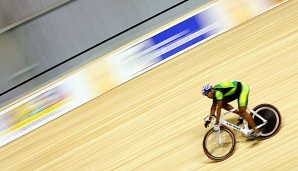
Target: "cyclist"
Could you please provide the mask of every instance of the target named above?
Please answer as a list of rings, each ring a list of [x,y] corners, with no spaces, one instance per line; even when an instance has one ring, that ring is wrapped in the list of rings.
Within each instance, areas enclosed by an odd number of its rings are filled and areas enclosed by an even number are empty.
[[[210,123],[212,118],[211,116],[215,116],[214,114],[217,108],[217,111],[216,122],[213,128],[216,131],[220,130],[219,129],[219,121],[221,113],[221,109],[229,110],[233,109],[233,106],[228,103],[232,101],[238,99],[238,109],[240,109],[233,112],[240,115],[240,117],[239,121],[237,125],[242,123],[243,119],[242,120],[241,116],[245,118],[248,122],[249,126],[253,128],[253,131],[250,138],[254,139],[260,135],[261,131],[257,129],[256,130],[256,125],[251,115],[247,113],[247,108],[249,92],[250,91],[249,86],[243,83],[244,82],[235,81],[231,80],[233,81],[227,81],[217,84],[213,87],[210,83],[205,84],[202,88],[202,94],[213,100],[213,105],[212,103],[211,110],[209,120],[205,121],[205,127],[207,128]]]

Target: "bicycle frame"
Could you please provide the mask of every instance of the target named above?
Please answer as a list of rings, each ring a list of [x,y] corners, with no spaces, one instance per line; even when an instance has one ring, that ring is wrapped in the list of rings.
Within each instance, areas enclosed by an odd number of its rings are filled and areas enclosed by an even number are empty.
[[[253,131],[250,129],[249,129],[247,121],[244,118],[244,123],[243,121],[244,127],[242,128],[229,122],[225,120],[224,121],[224,116],[235,111],[236,110],[238,109],[236,108],[233,109],[228,111],[222,114],[221,113],[220,121],[219,121],[221,125],[224,125],[231,128],[243,133],[246,136],[251,135],[249,134]],[[267,123],[267,120],[266,120],[258,114],[258,113],[251,109],[247,108],[247,111],[252,113],[254,115],[251,117],[257,117],[263,121],[263,123],[259,125],[256,126],[257,129],[263,126]],[[220,141],[220,136],[218,133],[219,137],[219,143],[221,140]]]

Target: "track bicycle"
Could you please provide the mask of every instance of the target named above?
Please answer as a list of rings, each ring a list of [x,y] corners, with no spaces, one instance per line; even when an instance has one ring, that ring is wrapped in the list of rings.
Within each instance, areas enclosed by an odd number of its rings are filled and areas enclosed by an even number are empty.
[[[235,148],[236,142],[235,136],[231,129],[239,131],[245,137],[249,139],[251,138],[251,134],[253,130],[250,127],[245,119],[243,117],[243,127],[237,126],[225,120],[224,121],[224,116],[233,112],[238,109],[235,108],[222,114],[221,115],[219,123],[220,123],[220,131],[215,131],[211,128],[204,137],[203,143],[203,147],[205,154],[212,160],[217,161],[222,161],[230,157],[233,153]],[[256,139],[261,140],[267,139],[275,135],[279,131],[281,124],[281,117],[279,112],[277,108],[272,105],[268,104],[261,104],[252,109],[246,108],[252,116],[256,124],[256,128],[261,130],[261,135]],[[207,121],[206,120],[209,116],[209,115],[203,120]],[[215,120],[215,116],[211,116],[213,117],[213,121]]]

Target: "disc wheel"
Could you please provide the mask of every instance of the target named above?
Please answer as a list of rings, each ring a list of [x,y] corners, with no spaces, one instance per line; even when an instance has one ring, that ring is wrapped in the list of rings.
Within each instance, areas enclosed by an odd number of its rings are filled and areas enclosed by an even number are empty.
[[[267,122],[263,127],[259,128],[262,132],[262,134],[257,138],[261,140],[263,139],[267,139],[277,134],[280,128],[281,124],[281,117],[280,113],[277,108],[272,105],[268,104],[261,104],[257,106],[253,109],[253,110],[266,120],[267,120]],[[259,118],[251,113],[256,125],[259,125],[263,123],[263,121]]]

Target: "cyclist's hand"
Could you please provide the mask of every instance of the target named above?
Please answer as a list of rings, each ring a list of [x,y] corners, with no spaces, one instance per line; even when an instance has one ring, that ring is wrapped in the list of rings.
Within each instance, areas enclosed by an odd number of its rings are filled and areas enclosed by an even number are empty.
[[[219,123],[216,123],[215,125],[214,123],[213,130],[217,132],[218,130],[219,132],[220,127]]]
[[[205,125],[204,123],[205,127],[206,128],[207,128],[211,122],[212,121],[209,120],[205,121]]]

